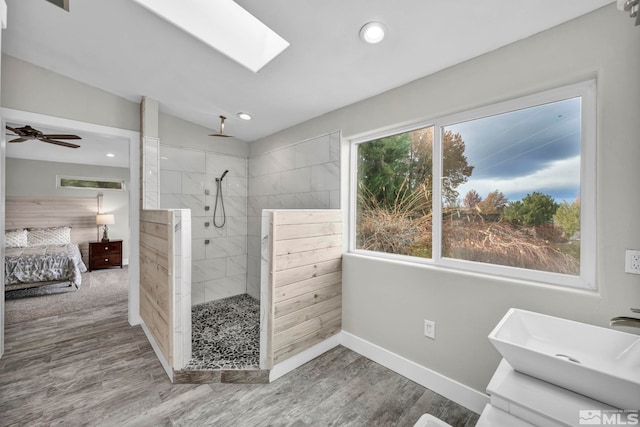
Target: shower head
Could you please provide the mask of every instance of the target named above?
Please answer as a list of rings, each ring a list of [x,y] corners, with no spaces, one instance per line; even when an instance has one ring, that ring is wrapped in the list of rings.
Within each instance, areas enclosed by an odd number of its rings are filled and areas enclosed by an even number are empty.
[[[220,118],[220,129],[219,133],[211,134],[208,136],[219,137],[231,137],[231,135],[225,134],[224,131],[224,123],[226,119],[226,117],[221,115]]]
[[[223,179],[229,171],[230,170],[225,170],[222,175],[218,178],[215,178],[215,181],[218,182],[222,182]]]

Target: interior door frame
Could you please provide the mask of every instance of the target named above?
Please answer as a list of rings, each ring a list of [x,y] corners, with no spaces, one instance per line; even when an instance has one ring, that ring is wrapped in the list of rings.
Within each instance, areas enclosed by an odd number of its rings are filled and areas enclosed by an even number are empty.
[[[129,264],[128,309],[128,321],[130,325],[137,325],[141,323],[141,318],[139,312],[139,220],[140,198],[140,132],[40,114],[7,108],[0,108],[0,120],[3,130],[7,122],[24,122],[39,125],[45,127],[62,127],[66,129],[81,131],[116,137],[127,140],[129,145]],[[6,135],[3,131],[0,140],[0,177],[3,187],[6,180]],[[3,353],[4,347],[4,289],[0,298],[0,358]],[[0,191],[0,224],[4,229],[5,213],[5,192],[3,188]],[[0,251],[4,252],[4,243]],[[4,238],[4,232],[0,239]]]

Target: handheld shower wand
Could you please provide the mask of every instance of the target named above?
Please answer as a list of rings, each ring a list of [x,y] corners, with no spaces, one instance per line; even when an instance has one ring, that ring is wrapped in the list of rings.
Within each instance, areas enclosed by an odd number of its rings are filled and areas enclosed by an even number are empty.
[[[226,175],[230,171],[226,169],[220,177],[215,179],[216,183],[216,197],[214,207],[213,219],[213,223],[216,228],[221,228],[225,225],[226,221],[226,214],[225,210],[224,205],[222,190],[222,181]],[[221,206],[222,212],[222,222],[218,225],[216,218],[218,203],[219,200]]]

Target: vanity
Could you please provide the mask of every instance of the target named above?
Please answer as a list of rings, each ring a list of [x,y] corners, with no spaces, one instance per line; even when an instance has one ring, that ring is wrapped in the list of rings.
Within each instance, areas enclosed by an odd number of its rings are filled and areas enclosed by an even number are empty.
[[[488,337],[503,357],[487,388],[490,400],[477,423],[477,427],[500,426],[510,427],[545,426],[618,425],[640,425],[640,336],[563,319],[523,310],[510,309]]]

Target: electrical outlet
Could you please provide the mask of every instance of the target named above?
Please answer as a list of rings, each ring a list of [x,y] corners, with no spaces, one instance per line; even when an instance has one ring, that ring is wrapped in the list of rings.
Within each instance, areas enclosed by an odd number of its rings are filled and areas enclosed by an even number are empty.
[[[632,274],[640,274],[640,251],[636,250],[626,250],[625,265],[625,272]]]
[[[425,318],[424,323],[424,335],[427,337],[435,340],[435,331],[436,325],[434,321],[426,320]]]

